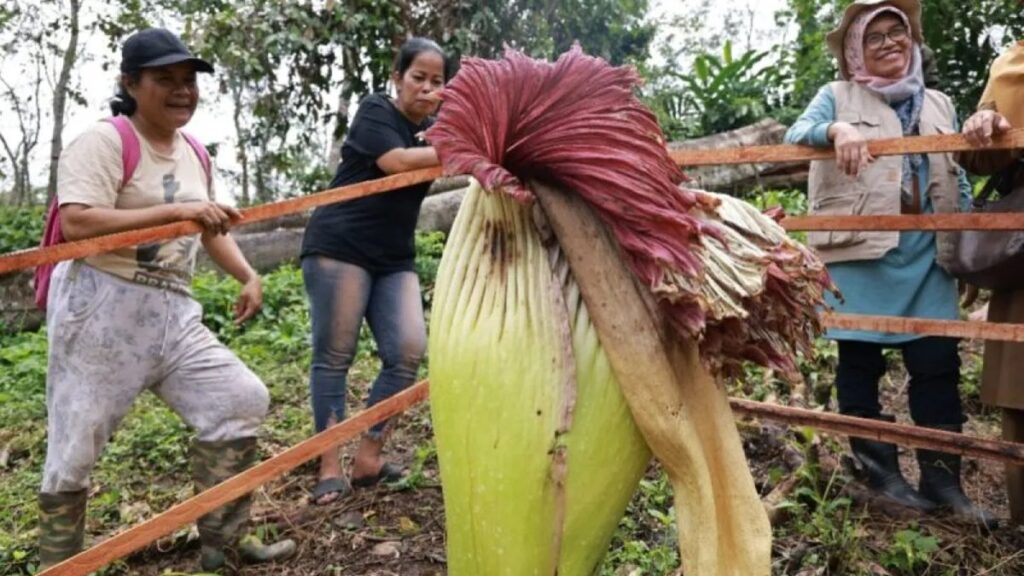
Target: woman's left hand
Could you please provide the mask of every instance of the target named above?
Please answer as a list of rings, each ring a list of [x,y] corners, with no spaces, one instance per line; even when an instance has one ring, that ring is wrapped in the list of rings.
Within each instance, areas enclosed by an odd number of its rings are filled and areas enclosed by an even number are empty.
[[[1009,131],[1012,127],[1008,120],[1000,114],[991,110],[981,110],[970,117],[964,124],[962,132],[971,146],[980,147],[990,146],[993,141],[993,137]]]
[[[255,275],[243,285],[237,301],[235,305],[235,324],[240,325],[253,317],[261,309],[263,300],[261,276]]]

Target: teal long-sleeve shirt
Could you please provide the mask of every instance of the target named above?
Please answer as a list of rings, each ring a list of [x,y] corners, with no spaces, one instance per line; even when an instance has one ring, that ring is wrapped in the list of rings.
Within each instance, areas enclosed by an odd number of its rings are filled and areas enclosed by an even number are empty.
[[[937,264],[935,234],[931,232],[911,231],[900,233],[899,245],[877,260],[841,262],[828,265],[828,269],[844,298],[842,303],[829,296],[828,303],[838,312],[844,313],[940,319],[957,319],[959,315],[958,293],[955,280]],[[832,146],[827,134],[829,126],[836,121],[835,98],[830,86],[826,86],[820,91],[797,121],[790,127],[785,136],[785,143],[828,147]],[[922,337],[917,335],[845,330],[828,330],[826,337],[838,340],[853,340],[889,345],[899,345]],[[959,178],[962,209],[969,210],[971,202],[971,187],[962,169]],[[919,182],[929,182],[929,164],[926,156],[918,169]],[[933,213],[933,206],[926,193],[922,208],[925,213]],[[954,129],[959,129],[958,122],[954,118]]]

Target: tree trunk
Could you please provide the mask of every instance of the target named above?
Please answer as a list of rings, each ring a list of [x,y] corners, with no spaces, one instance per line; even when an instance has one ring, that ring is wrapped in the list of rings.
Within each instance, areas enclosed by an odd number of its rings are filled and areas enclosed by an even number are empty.
[[[696,188],[735,195],[741,191],[745,191],[759,186],[770,187],[791,187],[801,185],[807,181],[808,162],[791,162],[790,163],[757,165],[758,164],[710,166],[683,169],[692,180],[689,186]],[[700,138],[670,143],[669,148],[673,150],[690,149],[710,149],[747,146],[780,144],[787,128],[774,119],[768,118],[751,125],[731,131]]]
[[[254,170],[255,174],[255,183],[254,198],[260,203],[265,203],[273,200],[273,195],[271,191],[267,189],[267,180],[266,176],[267,170],[265,159],[267,154],[267,142],[262,134],[259,149],[259,154],[255,162]]]
[[[43,64],[41,53],[35,59],[35,77],[33,81],[33,93],[29,99],[1,76],[0,83],[4,88],[4,96],[8,102],[4,105],[0,105],[13,112],[17,121],[21,139],[14,144],[0,133],[0,141],[14,172],[15,185],[10,198],[14,204],[22,204],[31,200],[32,191],[31,186],[30,161],[32,153],[39,140],[41,117],[40,90],[43,78],[42,74]],[[30,103],[35,110],[23,108],[24,103]],[[43,46],[38,43],[37,48],[42,51]],[[21,73],[28,73],[25,69]]]
[[[348,116],[346,93],[347,80],[342,83],[341,93],[339,96],[336,115],[335,126],[330,139],[329,149],[327,152],[327,164],[328,168],[335,169],[340,161],[340,148],[343,142],[344,136],[347,129]]]
[[[239,203],[244,206],[251,205],[248,147],[248,132],[242,124],[241,114],[243,109],[241,80],[231,77],[229,81],[231,86],[233,108],[233,121],[236,134],[236,156],[241,168],[241,195]]]
[[[71,72],[77,59],[77,54],[79,35],[79,16],[81,5],[81,0],[70,0],[70,38],[64,53],[61,71],[54,92],[52,109],[54,122],[51,140],[49,175],[47,190],[47,204],[51,201],[56,194],[58,164],[63,145],[62,141],[68,89]]]
[[[331,139],[331,146],[328,152],[328,167],[334,170],[340,161],[340,149],[349,126],[349,109],[355,85],[353,79],[359,74],[358,65],[358,57],[350,47],[343,48],[342,60],[343,78],[339,97],[334,130]]]
[[[18,177],[17,205],[26,205],[31,203],[32,197],[31,181],[30,179],[29,154],[30,150],[27,147],[22,149],[22,155],[20,159],[20,165],[18,169],[19,179]]]

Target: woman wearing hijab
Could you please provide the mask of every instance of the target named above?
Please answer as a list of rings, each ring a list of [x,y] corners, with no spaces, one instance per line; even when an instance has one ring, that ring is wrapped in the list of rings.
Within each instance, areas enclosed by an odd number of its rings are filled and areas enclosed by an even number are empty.
[[[951,213],[969,209],[971,189],[961,168],[946,154],[916,154],[873,159],[867,148],[868,140],[956,132],[958,128],[954,106],[946,94],[926,88],[922,66],[921,6],[918,0],[858,0],[846,9],[840,26],[827,36],[828,46],[838,60],[842,80],[825,85],[786,135],[786,142],[836,148],[836,160],[812,162],[809,180],[809,205],[813,214],[844,215]],[[807,241],[821,254],[845,300],[829,302],[841,313],[956,320],[959,314],[956,282],[942,267],[953,251],[949,234],[918,231],[902,232],[835,231],[810,233]],[[879,399],[879,381],[886,371],[885,348],[899,349],[909,376],[908,394],[911,417],[918,426],[961,432],[964,418],[958,390],[960,367],[957,339],[865,331],[831,330],[826,336],[838,342],[839,356],[836,383],[840,413],[853,416],[892,421],[894,416],[883,414]],[[996,519],[970,501],[960,488],[960,457],[929,450],[916,451],[921,474],[918,491],[900,473],[897,448],[894,444],[851,437],[851,449],[870,487],[887,500],[923,511],[949,509],[959,517],[991,527]]]

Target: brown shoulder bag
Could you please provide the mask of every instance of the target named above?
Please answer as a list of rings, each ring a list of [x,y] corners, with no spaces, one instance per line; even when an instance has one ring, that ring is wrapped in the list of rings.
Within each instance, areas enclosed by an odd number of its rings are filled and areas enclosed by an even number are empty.
[[[982,288],[1001,290],[1024,290],[1024,230],[1006,231],[964,230],[956,233],[954,257],[947,267],[948,271],[959,279]],[[1024,182],[1019,182],[1018,177],[1022,172],[1022,161],[1016,161],[1014,165],[1000,173],[992,176],[974,202],[974,213],[1014,213],[1024,212]],[[998,193],[998,199],[991,198]]]

